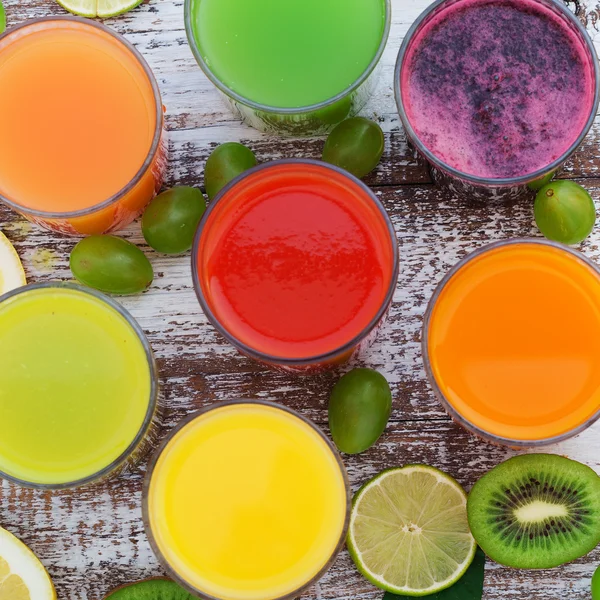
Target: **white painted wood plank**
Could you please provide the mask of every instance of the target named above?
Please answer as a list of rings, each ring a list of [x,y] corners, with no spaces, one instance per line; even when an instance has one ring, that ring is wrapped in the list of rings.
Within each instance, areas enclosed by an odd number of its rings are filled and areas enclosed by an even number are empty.
[[[530,206],[496,207],[471,207],[431,186],[382,187],[378,190],[392,216],[401,246],[402,270],[390,318],[364,364],[377,368],[390,380],[394,395],[394,418],[381,442],[366,454],[346,460],[354,488],[384,467],[413,462],[426,462],[447,470],[467,486],[512,452],[480,442],[449,422],[425,382],[419,345],[421,323],[426,302],[446,270],[469,251],[494,240],[535,233]],[[239,356],[214,333],[202,314],[191,287],[189,257],[163,257],[145,248],[158,276],[150,290],[140,296],[121,300],[147,331],[160,363],[167,407],[166,428],[172,427],[182,416],[210,402],[238,397],[273,398],[299,409],[322,425],[326,423],[327,394],[336,376],[332,373],[304,380],[269,372]],[[143,531],[140,509],[142,467],[131,475],[89,490],[50,494],[20,489],[3,482],[0,487],[0,523],[26,540],[37,551],[55,579],[61,600],[100,600],[114,585],[161,573]],[[294,155],[319,156],[321,140],[277,140],[256,132],[234,120],[195,63],[184,36],[182,1],[152,0],[130,14],[107,22],[137,45],[155,71],[166,104],[172,156],[168,182],[201,185],[204,161],[213,146],[224,141],[250,141],[262,160]],[[423,182],[403,143],[392,92],[392,76],[397,50],[408,27],[429,2],[425,0],[393,0],[393,28],[383,60],[382,82],[364,114],[380,118],[388,143],[384,164],[369,181],[384,186],[406,180]],[[517,573],[490,564],[487,571],[485,600],[589,600],[589,582],[595,564],[600,562],[598,549],[590,557],[554,571]],[[74,241],[44,233],[0,208],[0,225],[22,253],[29,280],[70,279],[67,258]],[[345,552],[330,573],[302,600],[375,600],[383,596],[356,573]],[[600,424],[577,438],[548,450],[588,463],[600,473]],[[600,169],[600,154],[597,145],[600,123],[568,168],[574,176],[595,177]],[[63,12],[52,0],[7,0],[8,22]],[[600,261],[600,235],[598,231],[582,247],[589,256]],[[589,28],[599,48],[596,10],[585,10]],[[133,224],[123,235],[143,246],[138,224]],[[600,199],[600,182],[591,179],[588,184],[596,200]],[[401,178],[410,169],[412,179]]]

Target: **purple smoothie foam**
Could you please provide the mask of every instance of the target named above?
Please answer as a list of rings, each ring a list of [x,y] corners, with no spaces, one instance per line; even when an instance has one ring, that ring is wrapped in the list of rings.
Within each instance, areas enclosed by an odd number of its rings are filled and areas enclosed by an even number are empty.
[[[493,179],[523,176],[545,168],[569,150],[583,130],[594,103],[594,74],[591,55],[577,30],[557,13],[536,0],[459,0],[432,14],[415,34],[406,53],[401,74],[402,97],[409,122],[422,143],[444,163],[466,174]]]

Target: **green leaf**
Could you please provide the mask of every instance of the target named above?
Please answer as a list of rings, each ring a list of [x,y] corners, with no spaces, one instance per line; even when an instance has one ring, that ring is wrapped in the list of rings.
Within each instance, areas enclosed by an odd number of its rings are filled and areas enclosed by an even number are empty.
[[[0,34],[2,34],[6,28],[6,17],[4,8],[1,1],[0,2]]]
[[[451,587],[436,594],[425,596],[424,598],[432,600],[482,600],[483,594],[484,573],[486,557],[481,549],[477,548],[476,554],[472,564],[461,579]],[[406,600],[406,596],[399,596],[388,592],[384,595],[383,600]]]

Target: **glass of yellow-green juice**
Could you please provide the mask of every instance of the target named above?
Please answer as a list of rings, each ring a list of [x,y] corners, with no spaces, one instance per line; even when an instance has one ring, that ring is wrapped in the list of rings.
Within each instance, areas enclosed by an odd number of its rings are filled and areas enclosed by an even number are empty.
[[[157,373],[151,349],[141,328],[121,306],[98,292],[70,284],[46,283],[26,286],[0,296],[0,476],[27,487],[58,489],[75,487],[97,481],[115,473],[134,461],[144,449],[157,408]]]

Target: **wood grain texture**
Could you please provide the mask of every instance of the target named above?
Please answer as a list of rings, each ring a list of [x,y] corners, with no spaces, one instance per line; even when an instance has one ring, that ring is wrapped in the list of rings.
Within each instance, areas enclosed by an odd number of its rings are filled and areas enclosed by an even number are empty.
[[[392,89],[393,66],[402,37],[429,0],[393,0],[393,28],[384,57],[381,84],[363,114],[380,121],[386,135],[386,151],[380,167],[366,181],[375,188],[391,215],[398,234],[401,256],[401,273],[389,320],[362,365],[378,368],[391,383],[394,399],[393,419],[381,441],[367,453],[346,460],[354,489],[382,468],[423,461],[448,471],[467,487],[491,467],[515,453],[483,443],[451,422],[426,384],[420,352],[420,330],[426,304],[437,282],[460,257],[489,242],[518,236],[537,235],[530,203],[497,206],[471,205],[433,185],[427,169],[416,162],[407,148],[397,117]],[[294,408],[325,427],[328,394],[339,373],[303,378],[271,372],[237,354],[206,322],[191,287],[189,256],[171,257],[156,254],[145,246],[137,223],[122,234],[145,250],[156,271],[155,283],[145,294],[121,300],[145,329],[157,356],[164,393],[164,433],[188,413],[215,401],[239,398],[271,398]],[[141,515],[141,484],[145,469],[144,463],[134,473],[106,484],[75,492],[47,493],[21,489],[3,482],[0,487],[0,523],[32,546],[54,577],[60,600],[100,600],[109,590],[120,584],[161,573],[145,536]],[[171,159],[167,184],[202,185],[203,164],[214,145],[226,141],[241,141],[251,146],[262,161],[291,156],[320,157],[323,139],[298,140],[267,137],[235,121],[196,64],[185,40],[182,0],[152,0],[126,16],[107,22],[139,47],[156,74],[167,110]],[[598,549],[587,558],[554,571],[516,572],[491,564],[487,566],[485,600],[589,600],[589,581],[600,556]],[[0,227],[14,243],[23,258],[29,281],[69,280],[68,255],[75,242],[37,229],[0,206]],[[384,595],[358,575],[345,552],[332,569],[302,600],[376,600]],[[562,175],[580,179],[597,201],[600,196],[600,120]],[[575,439],[547,449],[582,461],[600,472],[600,424]],[[9,0],[5,3],[9,25],[40,16],[64,13],[52,0]],[[599,7],[590,0],[573,4],[600,49]],[[581,247],[587,255],[600,262],[600,233],[599,229]]]

